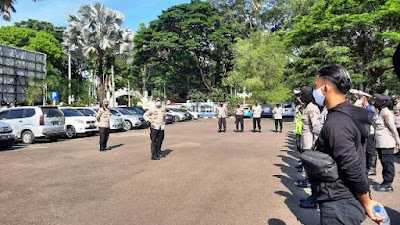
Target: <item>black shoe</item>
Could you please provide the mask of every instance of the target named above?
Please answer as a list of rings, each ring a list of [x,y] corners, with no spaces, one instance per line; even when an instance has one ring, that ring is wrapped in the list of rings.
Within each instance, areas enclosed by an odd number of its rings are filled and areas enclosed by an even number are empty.
[[[376,169],[375,168],[371,168],[367,171],[369,177],[370,176],[375,176],[376,174]]]
[[[106,151],[106,149],[104,148],[100,148],[100,151]]]
[[[294,168],[298,169],[302,169],[303,168],[302,164],[299,165]]]
[[[240,130],[241,133],[245,132],[243,131],[245,130]]]
[[[155,154],[153,154],[151,158],[151,160],[160,160],[160,158]]]
[[[314,201],[315,203],[315,197],[311,196],[308,196],[310,197],[300,199],[300,202],[307,202]]]
[[[257,132],[262,133],[261,129]]]
[[[298,169],[297,172],[301,173],[305,172],[305,169],[302,167]]]
[[[257,132],[257,131],[253,129],[253,130],[250,131],[254,133],[256,132]]]
[[[393,188],[391,184],[381,184],[376,187],[375,188],[376,191],[379,192],[393,192]]]
[[[105,150],[111,150],[111,148],[110,147],[106,147]]]
[[[240,131],[238,130],[234,130],[235,133],[236,131],[236,133]]]
[[[299,182],[296,184],[298,187],[305,188],[311,187],[311,185],[308,181],[308,180],[304,182]]]
[[[318,208],[318,205],[314,199],[310,197],[311,198],[305,201],[300,201],[299,207],[300,206],[302,208],[310,208],[314,209]]]
[[[282,133],[282,130],[279,132]]]
[[[224,134],[226,131],[227,130],[223,130]]]
[[[219,133],[223,131],[222,130],[218,130]]]

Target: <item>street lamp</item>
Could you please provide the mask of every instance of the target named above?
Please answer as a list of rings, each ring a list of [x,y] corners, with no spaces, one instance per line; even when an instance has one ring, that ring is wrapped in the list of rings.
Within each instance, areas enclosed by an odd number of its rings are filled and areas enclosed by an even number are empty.
[[[237,96],[243,98],[243,106],[247,105],[246,104],[246,98],[248,98],[252,97],[252,93],[248,93],[247,94],[246,89],[244,86],[243,91],[243,93],[238,93]]]

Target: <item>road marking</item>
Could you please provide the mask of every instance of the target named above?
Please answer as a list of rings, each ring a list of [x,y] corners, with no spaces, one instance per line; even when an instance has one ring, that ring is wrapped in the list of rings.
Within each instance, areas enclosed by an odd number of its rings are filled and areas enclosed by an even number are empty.
[[[46,149],[49,147],[37,146],[32,146],[34,147],[30,147],[28,148],[39,149]]]

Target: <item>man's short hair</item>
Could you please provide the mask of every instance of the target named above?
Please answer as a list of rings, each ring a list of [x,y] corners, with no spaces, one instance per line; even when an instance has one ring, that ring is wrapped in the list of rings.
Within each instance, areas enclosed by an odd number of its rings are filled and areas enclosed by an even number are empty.
[[[335,86],[338,91],[344,94],[346,94],[350,89],[352,85],[352,83],[351,78],[349,73],[344,67],[336,65],[332,65],[332,66],[325,67],[319,70],[318,77],[329,81]]]

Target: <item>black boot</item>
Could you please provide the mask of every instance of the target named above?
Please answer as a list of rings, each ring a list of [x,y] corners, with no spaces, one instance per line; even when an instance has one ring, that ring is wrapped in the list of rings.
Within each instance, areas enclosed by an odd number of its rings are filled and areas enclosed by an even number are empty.
[[[376,187],[375,188],[376,191],[379,192],[393,192],[393,188],[391,184],[389,183],[383,183],[381,184]]]
[[[377,160],[377,156],[376,154],[374,155],[369,155],[368,161],[367,164],[367,173],[369,176],[373,176],[376,175],[376,166]]]
[[[152,154],[151,160],[160,160],[160,158],[156,155],[158,154]]]

